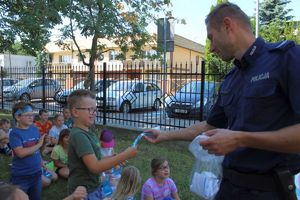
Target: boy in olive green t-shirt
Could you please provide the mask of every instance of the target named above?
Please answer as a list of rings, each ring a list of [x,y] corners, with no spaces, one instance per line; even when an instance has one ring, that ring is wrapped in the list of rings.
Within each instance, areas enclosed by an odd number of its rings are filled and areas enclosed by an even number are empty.
[[[69,143],[68,158],[68,166],[70,170],[70,175],[68,181],[68,191],[70,195],[73,192],[77,186],[86,186],[88,194],[88,199],[97,198],[101,198],[101,189],[99,179],[101,172],[105,171],[137,155],[137,149],[132,147],[127,148],[126,150],[112,157],[109,157],[101,160],[100,151],[100,146],[99,141],[95,133],[90,130],[90,127],[94,124],[97,109],[95,96],[90,90],[77,90],[72,92],[68,98],[68,104],[74,123],[71,131]]]

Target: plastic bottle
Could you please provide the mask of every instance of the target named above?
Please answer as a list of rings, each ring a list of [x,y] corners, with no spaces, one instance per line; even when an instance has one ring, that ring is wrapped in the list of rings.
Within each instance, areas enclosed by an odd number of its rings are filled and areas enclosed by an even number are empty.
[[[47,170],[43,168],[42,169],[42,173],[45,177],[50,178],[52,177],[52,174]]]
[[[102,197],[105,198],[103,197],[107,197],[111,196],[113,191],[112,190],[110,183],[110,179],[109,175],[108,175],[105,173],[104,172],[105,176],[104,181],[102,185]]]
[[[115,168],[112,168],[111,180],[110,181],[112,189],[115,190],[119,181],[121,177],[122,169],[122,167],[117,167],[119,168],[113,167]]]

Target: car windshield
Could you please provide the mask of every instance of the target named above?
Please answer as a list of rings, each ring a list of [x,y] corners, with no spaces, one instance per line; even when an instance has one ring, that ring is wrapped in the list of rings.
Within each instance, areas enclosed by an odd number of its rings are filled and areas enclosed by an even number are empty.
[[[200,93],[201,87],[201,82],[192,82],[188,83],[182,87],[179,91],[181,93]],[[205,82],[204,89],[204,93],[206,94],[212,91],[212,89],[216,86],[212,83],[209,83]]]
[[[95,80],[95,88],[100,89],[101,90],[103,86],[102,82],[103,84],[103,81],[101,80]],[[74,90],[80,89],[84,89],[84,82],[86,81],[82,81],[80,82],[73,87]],[[89,86],[88,89],[90,88]]]
[[[130,91],[132,88],[133,82],[122,81],[118,81],[120,82],[117,82],[110,86],[109,89],[113,91]]]
[[[26,80],[19,81],[19,82],[14,85],[16,86],[26,86],[33,82],[35,80],[33,79],[24,79]]]

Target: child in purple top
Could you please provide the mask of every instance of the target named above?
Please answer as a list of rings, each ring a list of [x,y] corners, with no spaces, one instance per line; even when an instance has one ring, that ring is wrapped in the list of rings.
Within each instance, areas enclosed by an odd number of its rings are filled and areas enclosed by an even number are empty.
[[[141,200],[166,200],[166,199],[170,200],[172,199],[176,200],[180,200],[179,196],[178,195],[176,186],[174,182],[171,178],[169,178],[170,174],[170,170],[169,165],[167,160],[163,158],[155,158],[151,161],[152,177],[147,180],[144,184],[142,190]]]

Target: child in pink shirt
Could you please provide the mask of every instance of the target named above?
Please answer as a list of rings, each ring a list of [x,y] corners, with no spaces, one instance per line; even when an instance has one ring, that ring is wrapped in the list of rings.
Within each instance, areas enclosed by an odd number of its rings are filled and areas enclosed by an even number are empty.
[[[163,158],[155,158],[151,161],[152,177],[147,180],[144,184],[142,188],[142,192],[141,199],[144,200],[164,200],[168,199],[169,200],[173,199],[176,200],[180,200],[179,196],[178,195],[176,186],[174,182],[171,178],[169,178],[170,174],[170,170],[169,165],[167,160]]]

